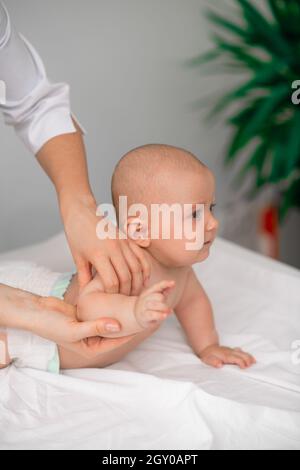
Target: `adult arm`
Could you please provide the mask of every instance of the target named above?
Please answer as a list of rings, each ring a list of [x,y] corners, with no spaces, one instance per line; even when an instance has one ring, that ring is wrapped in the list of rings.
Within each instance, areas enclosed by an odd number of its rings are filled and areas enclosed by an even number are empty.
[[[42,61],[33,46],[14,29],[4,5],[0,1],[0,78],[6,85],[6,101],[0,107],[3,112],[6,124],[13,126],[17,134],[31,153],[35,154],[39,162],[51,179],[56,189],[63,221],[68,240],[79,274],[80,286],[86,285],[91,278],[92,266],[98,271],[107,292],[137,295],[141,291],[144,282],[149,276],[150,266],[141,249],[127,240],[98,240],[96,233],[96,227],[99,219],[96,215],[96,203],[89,184],[84,143],[81,129],[72,116],[70,111],[69,88],[65,83],[54,84],[49,81]]]
[[[20,329],[31,332],[39,336],[43,337],[60,345],[85,357],[97,357],[101,354],[118,347],[124,343],[127,343],[130,337],[126,337],[114,339],[114,335],[121,330],[121,326],[119,322],[111,318],[102,318],[94,321],[80,322],[76,320],[76,308],[56,298],[45,298],[17,289],[0,284],[0,328],[9,328]],[[87,338],[94,338],[90,343]]]

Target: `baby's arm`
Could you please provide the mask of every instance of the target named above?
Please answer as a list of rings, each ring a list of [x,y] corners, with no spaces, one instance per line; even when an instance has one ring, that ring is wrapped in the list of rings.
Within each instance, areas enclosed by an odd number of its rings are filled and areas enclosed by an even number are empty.
[[[255,359],[250,355],[237,348],[234,349],[220,346],[217,332],[215,326],[212,307],[209,299],[205,291],[196,276],[192,268],[188,275],[183,295],[175,308],[175,312],[181,324],[187,335],[188,340],[194,351],[202,361],[211,366],[219,368],[226,364],[234,364],[244,368],[249,367],[255,363]]]

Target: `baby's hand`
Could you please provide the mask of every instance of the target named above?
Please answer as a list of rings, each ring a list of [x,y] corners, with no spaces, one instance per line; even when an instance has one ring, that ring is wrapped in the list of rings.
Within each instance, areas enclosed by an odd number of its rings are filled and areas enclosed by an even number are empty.
[[[241,349],[239,348],[234,348],[234,349],[217,345],[213,345],[206,348],[199,356],[202,361],[206,364],[216,368],[221,368],[227,364],[236,365],[243,369],[249,368],[256,363],[255,358]]]
[[[154,285],[150,288],[146,290],[137,298],[134,311],[136,319],[139,324],[142,328],[146,328],[157,325],[168,317],[172,313],[172,309],[167,304],[167,298],[171,290],[175,285],[175,281],[169,280],[164,280]]]

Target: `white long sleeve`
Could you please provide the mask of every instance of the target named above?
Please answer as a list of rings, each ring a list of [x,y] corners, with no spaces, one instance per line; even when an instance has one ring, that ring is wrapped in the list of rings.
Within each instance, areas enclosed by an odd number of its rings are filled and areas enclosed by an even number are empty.
[[[6,89],[5,104],[0,104],[0,108],[4,115],[5,123],[13,126],[17,134],[31,153],[36,154],[47,141],[56,136],[68,133],[76,132],[71,115],[69,93],[69,85],[62,83],[54,84],[49,81],[42,61],[35,49],[22,35],[18,34],[12,25],[7,11],[0,0],[0,81],[5,84]]]

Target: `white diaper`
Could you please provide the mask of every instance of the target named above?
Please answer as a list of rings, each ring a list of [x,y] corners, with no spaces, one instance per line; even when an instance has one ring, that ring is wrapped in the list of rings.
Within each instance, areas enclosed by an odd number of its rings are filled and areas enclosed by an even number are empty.
[[[38,266],[33,263],[25,262],[6,262],[0,264],[0,283],[17,288],[42,296],[55,296],[61,298],[66,290],[72,277],[72,273],[64,274],[52,272],[46,268]],[[25,367],[47,371],[55,373],[59,373],[59,359],[57,345],[52,342],[26,331],[7,328],[7,338],[9,355],[13,361],[16,367],[24,368]]]
[[[7,338],[9,355],[11,358],[15,366],[19,368],[31,368],[50,372],[59,373],[59,361],[57,369],[50,369],[54,359],[57,355],[57,345],[52,342],[26,331],[11,329],[7,329]]]

